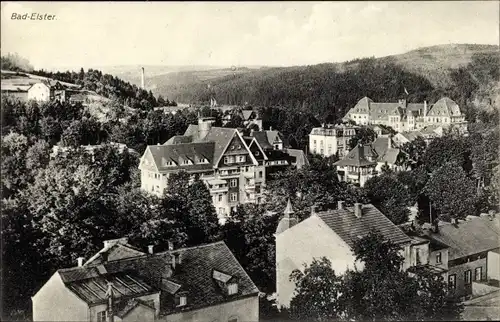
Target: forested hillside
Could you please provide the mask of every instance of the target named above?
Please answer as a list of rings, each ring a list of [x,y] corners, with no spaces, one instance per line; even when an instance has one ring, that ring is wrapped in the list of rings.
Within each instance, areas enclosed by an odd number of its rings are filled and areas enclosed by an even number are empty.
[[[84,89],[94,91],[98,94],[133,108],[147,109],[158,106],[158,102],[150,90],[149,92],[109,74],[103,74],[102,71],[90,69],[86,72],[82,68],[78,73],[69,71],[63,72],[48,72],[43,70],[33,71],[32,74],[51,78],[60,81],[82,85]]]
[[[483,91],[482,97],[495,97],[495,81],[498,82],[498,46],[480,45],[445,45],[419,49],[405,54],[375,59],[375,58],[358,59],[340,64],[322,64],[318,65],[254,70],[240,74],[234,74],[203,81],[188,73],[174,82],[163,80],[158,75],[155,92],[168,96],[180,102],[207,102],[210,96],[214,96],[219,104],[241,104],[246,103],[264,106],[277,105],[306,108],[312,111],[321,121],[333,114],[336,118],[340,117],[362,97],[367,96],[376,101],[394,101],[405,96],[405,87],[409,93],[407,99],[411,102],[427,100],[432,102],[446,95],[457,101],[465,110],[470,109],[466,106],[474,101],[479,90]],[[164,79],[180,75],[163,75]]]

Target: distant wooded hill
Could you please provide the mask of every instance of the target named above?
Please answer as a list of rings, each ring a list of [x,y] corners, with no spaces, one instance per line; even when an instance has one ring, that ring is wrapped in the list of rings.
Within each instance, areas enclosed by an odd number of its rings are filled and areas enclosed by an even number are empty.
[[[407,99],[414,102],[426,100],[432,102],[445,95],[457,101],[464,109],[468,109],[465,105],[475,101],[492,105],[498,101],[498,85],[499,47],[491,45],[459,44],[461,45],[441,45],[417,49],[404,54],[378,58],[358,59],[343,63],[327,63],[310,66],[303,66],[279,68],[239,69],[234,70],[228,69],[190,71],[157,75],[146,80],[155,93],[185,103],[193,103],[208,102],[210,97],[214,96],[219,104],[245,104],[267,106],[278,105],[305,108],[311,111],[320,118],[331,117],[339,118],[362,97],[367,96],[376,101],[394,101],[405,96],[405,87],[409,93]]]

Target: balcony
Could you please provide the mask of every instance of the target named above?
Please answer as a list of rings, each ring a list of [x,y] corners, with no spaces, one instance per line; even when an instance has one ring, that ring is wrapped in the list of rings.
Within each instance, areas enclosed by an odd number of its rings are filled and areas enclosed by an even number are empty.
[[[222,170],[219,172],[219,176],[222,177],[226,178],[231,177],[238,177],[240,174],[241,173],[239,169],[237,170]]]
[[[226,193],[228,192],[228,188],[227,185],[225,186],[214,186],[209,188],[211,194],[222,193]]]

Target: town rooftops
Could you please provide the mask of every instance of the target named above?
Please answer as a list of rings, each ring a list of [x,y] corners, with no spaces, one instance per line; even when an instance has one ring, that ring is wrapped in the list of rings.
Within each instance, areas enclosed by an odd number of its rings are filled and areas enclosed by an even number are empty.
[[[386,240],[390,240],[396,244],[410,243],[411,239],[398,227],[393,223],[381,212],[371,204],[359,205],[361,208],[360,216],[356,217],[354,207],[344,207],[337,209],[314,213],[324,222],[340,237],[352,248],[355,244],[355,241],[365,236],[371,231],[376,230],[380,232]]]
[[[392,139],[387,136],[379,136],[372,144],[372,146],[375,151],[377,155],[377,162],[386,162],[389,164],[395,164],[398,156],[400,152],[400,150],[396,148],[392,148]]]
[[[273,130],[265,130],[263,131],[253,131],[250,135],[254,137],[263,149],[273,149],[273,143],[279,141],[283,142],[283,146],[287,145],[282,140],[282,136],[279,131]]]
[[[124,315],[129,307],[142,303],[128,302],[143,295],[157,293],[163,291],[166,295],[160,297],[160,315],[166,315],[180,311],[193,310],[204,307],[221,304],[236,299],[259,294],[257,288],[223,241],[194,247],[177,249],[153,254],[147,253],[140,253],[133,257],[115,259],[108,257],[107,261],[98,263],[94,262],[77,267],[57,270],[65,286],[90,305],[104,303],[106,299],[107,283],[111,282],[113,286],[113,293],[120,310]],[[228,276],[237,284],[237,293],[229,295],[218,280],[214,280],[214,270]],[[180,292],[187,297],[187,305],[183,307],[176,307],[175,302],[175,295]]]
[[[459,222],[458,224],[446,223],[439,225],[437,233],[430,231],[426,232],[428,236],[439,242],[449,246],[449,260],[452,260],[499,248],[500,232],[500,223],[499,218],[477,217],[474,219]]]
[[[419,131],[407,131],[405,132],[404,132],[399,133],[409,141],[411,142],[412,141],[419,137],[423,137],[423,134]]]
[[[337,161],[334,165],[339,166],[355,166],[360,167],[376,165],[379,162],[391,164],[395,164],[400,151],[398,148],[392,148],[391,138],[382,136],[380,136],[375,141],[370,144],[363,145],[359,144],[354,148],[341,160]]]
[[[427,116],[460,116],[462,115],[459,107],[458,104],[449,98],[448,97],[444,97],[439,100],[434,104],[433,104],[428,113]]]
[[[378,163],[376,161],[377,155],[370,145],[363,145],[359,144],[351,150],[344,158],[334,163],[334,165],[339,166],[354,166],[361,167],[370,166],[374,166]]]
[[[303,150],[297,149],[286,149],[286,153],[288,153],[293,159],[294,157],[294,162],[292,159],[292,163],[299,169],[305,166],[309,166],[309,161]]]

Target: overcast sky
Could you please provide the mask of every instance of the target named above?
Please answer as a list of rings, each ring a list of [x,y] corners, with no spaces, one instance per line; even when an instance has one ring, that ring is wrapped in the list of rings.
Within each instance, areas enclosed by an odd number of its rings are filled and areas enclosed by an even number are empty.
[[[265,65],[284,66],[336,62],[363,57],[399,54],[422,46],[455,43],[499,44],[499,1],[467,1],[463,2],[441,1],[427,2],[413,1],[407,2],[218,2],[104,3],[100,2],[78,3],[24,3],[2,2],[1,37],[1,53],[16,52],[25,57],[37,68],[67,68],[121,65]],[[54,21],[20,21],[11,19],[13,12],[20,14],[36,13],[57,15]]]

